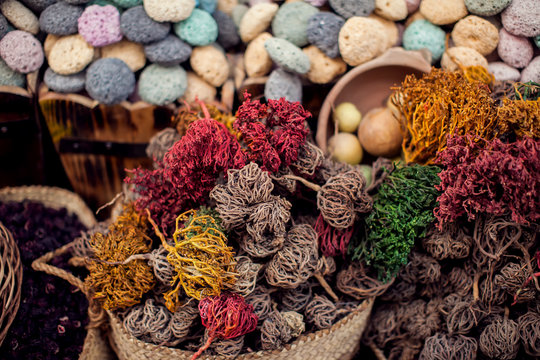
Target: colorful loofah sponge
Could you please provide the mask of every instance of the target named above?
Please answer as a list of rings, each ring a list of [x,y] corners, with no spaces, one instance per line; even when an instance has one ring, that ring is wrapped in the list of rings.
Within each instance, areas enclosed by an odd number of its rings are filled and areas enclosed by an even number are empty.
[[[269,78],[265,85],[264,94],[267,100],[269,99],[278,100],[283,97],[288,101],[292,102],[301,101],[302,99],[302,84],[299,76],[285,71],[281,69],[276,69],[271,73]]]
[[[415,21],[410,25],[408,26],[403,35],[403,47],[407,50],[418,50],[426,48],[431,52],[432,58],[432,63],[433,63],[440,59],[444,53],[446,34],[442,29],[426,20],[421,19]]]
[[[119,6],[123,8],[129,8],[140,5],[144,2],[141,0],[110,0],[114,3]]]
[[[67,36],[54,40],[49,52],[48,59],[49,66],[57,73],[63,75],[69,75],[78,73],[81,71],[93,60],[95,52],[93,47],[87,43],[81,35],[77,34]]]
[[[7,20],[1,13],[0,16],[0,39],[2,39],[4,35],[5,35],[8,33],[9,25]]]
[[[76,93],[83,90],[85,86],[86,75],[84,71],[76,74],[70,75],[61,75],[56,73],[49,67],[45,72],[44,77],[44,82],[51,90],[62,93]]]
[[[155,21],[148,16],[142,6],[135,6],[125,11],[121,16],[121,30],[125,37],[132,41],[145,44],[161,40],[167,36],[170,30],[170,23],[162,23]]]
[[[106,105],[111,105],[119,103],[127,99],[130,94],[135,90],[135,75],[123,61],[115,58],[106,58],[104,59],[99,59],[89,66],[86,76],[86,83],[85,88],[92,98]]]
[[[171,103],[182,96],[186,90],[187,86],[187,78],[185,70],[179,66],[164,67],[159,65],[153,64],[144,69],[139,78],[138,93],[143,100],[152,104],[159,105],[165,105]]]
[[[301,74],[304,74],[308,72],[310,68],[310,61],[307,55],[303,53],[301,49],[288,41],[284,39],[276,38],[272,38],[265,41],[265,48],[273,61],[285,70]]]
[[[308,21],[310,17],[318,13],[319,11],[316,7],[304,2],[293,2],[291,3],[285,3],[280,7],[272,21],[272,30],[275,37],[285,39],[297,46],[301,47],[308,44],[307,33]]]
[[[39,21],[32,11],[25,6],[17,0],[4,0],[0,2],[0,11],[9,21],[15,28],[28,32],[32,34],[37,35],[39,31]]]
[[[339,46],[338,42],[339,36],[339,32],[346,21],[336,14],[329,12],[319,12],[309,18],[306,33],[308,41],[312,44],[316,46],[328,56],[332,58],[339,56]]]
[[[23,0],[24,3],[31,9],[36,13],[40,13],[44,10],[49,6],[57,2],[59,0]]]
[[[183,21],[179,22],[174,25],[174,30],[181,39],[194,46],[203,46],[208,45],[216,41],[218,34],[218,27],[216,22],[209,13],[198,9],[194,9],[191,14],[190,17]]]
[[[157,42],[145,46],[144,51],[149,61],[164,66],[168,66],[177,65],[189,59],[193,48],[173,34],[169,34],[166,38]]]
[[[187,19],[190,15],[195,7],[195,0],[144,0],[143,2],[145,10],[149,17],[159,22],[178,22]]]
[[[13,86],[24,87],[26,82],[25,76],[24,75],[13,70],[0,58],[0,86]]]
[[[49,34],[58,35],[70,35],[78,32],[78,19],[83,14],[84,8],[81,6],[67,4],[67,3],[60,1],[46,8],[40,15],[39,22],[41,30]]]
[[[78,28],[80,35],[82,35],[88,43],[95,47],[100,47],[112,44],[118,42],[122,39],[122,33],[120,27],[120,14],[116,7],[109,5],[105,6],[93,5],[86,8],[78,20]]]
[[[31,34],[24,31],[16,30],[8,33],[0,41],[0,56],[12,70],[25,74],[38,70],[43,63],[44,59],[43,49],[41,43]]]
[[[236,45],[240,42],[240,38],[235,24],[232,18],[224,12],[217,10],[212,15],[218,26],[218,35],[217,42],[226,49],[228,49]]]
[[[131,70],[135,72],[143,68],[146,63],[146,59],[143,46],[141,44],[125,40],[120,41],[120,42],[110,45],[101,48],[101,58],[117,58],[125,62],[129,66]]]
[[[355,1],[347,0],[329,0],[329,4],[335,12],[347,19],[356,16],[362,16],[366,17],[374,11],[375,7],[375,0],[353,0]]]

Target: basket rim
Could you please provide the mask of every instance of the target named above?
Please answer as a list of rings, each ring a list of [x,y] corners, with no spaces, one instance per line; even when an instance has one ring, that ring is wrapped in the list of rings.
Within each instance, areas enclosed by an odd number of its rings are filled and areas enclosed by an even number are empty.
[[[22,263],[19,249],[10,231],[0,221],[0,251],[2,249],[0,263],[0,296],[0,303],[2,308],[0,310],[0,324],[2,328],[0,332],[0,347],[8,333],[9,329],[17,314],[20,306],[23,275]]]
[[[5,187],[0,189],[0,201],[32,201],[39,202],[48,207],[57,209],[62,208],[66,208],[69,214],[75,214],[88,229],[98,223],[94,214],[79,195],[69,190],[57,187],[37,185],[31,185],[29,186]]]
[[[285,351],[289,351],[300,345],[317,340],[339,329],[363,314],[366,311],[371,311],[374,302],[374,298],[368,298],[361,303],[357,308],[353,310],[346,316],[334,324],[329,328],[316,331],[301,335],[292,342],[287,344],[283,348],[272,350],[262,350],[255,352],[239,354],[236,358],[246,360],[254,358],[261,358],[272,355],[279,354]],[[118,331],[123,338],[140,348],[150,352],[155,351],[168,352],[165,355],[175,356],[179,351],[188,354],[193,354],[196,352],[163,346],[144,342],[136,338],[127,332],[119,318],[113,311],[106,310],[110,323],[111,328],[108,335],[111,343],[114,348],[113,332]],[[205,360],[227,359],[226,357],[202,354],[198,359]]]

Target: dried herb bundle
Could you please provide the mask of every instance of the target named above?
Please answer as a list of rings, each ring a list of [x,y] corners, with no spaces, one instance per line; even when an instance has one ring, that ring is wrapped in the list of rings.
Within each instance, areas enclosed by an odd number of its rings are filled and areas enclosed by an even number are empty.
[[[420,78],[408,75],[393,97],[393,102],[403,115],[402,131],[404,138],[402,146],[406,162],[413,162],[421,164],[432,164],[437,153],[443,151],[447,145],[447,134],[454,134],[463,135],[467,134],[474,135],[490,140],[499,134],[497,126],[497,112],[494,101],[490,96],[489,88],[481,81],[467,80],[462,72],[450,72],[433,68],[429,74],[425,74]]]
[[[115,309],[128,307],[138,304],[145,293],[152,289],[155,284],[155,278],[151,267],[143,260],[135,260],[125,264],[111,264],[126,261],[130,256],[150,252],[152,241],[145,233],[148,223],[146,217],[138,213],[133,206],[127,206],[117,220],[109,226],[109,230],[106,235],[98,232],[90,239],[90,245],[93,251],[93,255],[87,267],[90,272],[84,283],[93,291],[93,297],[101,303],[104,309]]]
[[[263,170],[276,173],[281,166],[288,166],[297,160],[300,147],[304,144],[308,131],[305,120],[312,115],[303,108],[299,102],[292,103],[282,98],[278,100],[268,100],[268,104],[263,104],[256,100],[252,101],[250,94],[244,93],[245,102],[238,108],[237,117],[234,123],[234,128],[239,134],[240,138],[247,147],[249,161],[253,161],[259,164]]]
[[[416,164],[397,168],[391,175],[387,176],[374,198],[373,210],[366,219],[366,226],[367,236],[357,244],[351,244],[350,250],[354,259],[367,262],[377,270],[379,278],[386,282],[395,276],[400,269],[407,261],[407,257],[414,244],[416,239],[424,237],[428,227],[434,219],[433,210],[435,206],[438,192],[434,187],[440,180],[438,176],[440,169],[435,166],[422,166]]]
[[[510,215],[513,221],[522,224],[536,223],[540,217],[540,158],[540,139],[524,138],[513,143],[504,143],[498,139],[489,141],[468,135],[449,137],[448,142],[448,148],[441,152],[436,161],[446,168],[440,173],[441,183],[437,187],[442,193],[438,199],[439,205],[435,210],[439,229],[446,223],[454,222],[461,217],[466,215],[469,220],[475,219],[479,214]]]
[[[163,247],[168,251],[167,260],[174,268],[176,272],[171,283],[172,289],[164,295],[167,307],[172,313],[179,307],[179,296],[181,288],[189,296],[199,300],[207,296],[218,296],[225,287],[233,286],[236,276],[234,269],[235,263],[233,249],[227,245],[227,237],[217,228],[221,228],[211,215],[201,215],[192,210],[178,216],[176,220],[176,230],[173,235],[174,245],[168,244],[154,222],[150,219],[156,233],[161,240]]]

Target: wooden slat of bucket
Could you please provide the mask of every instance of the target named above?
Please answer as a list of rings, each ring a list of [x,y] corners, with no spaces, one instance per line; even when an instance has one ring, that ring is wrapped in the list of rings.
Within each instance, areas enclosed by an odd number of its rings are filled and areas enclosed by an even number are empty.
[[[36,106],[34,100],[34,95],[37,79],[37,73],[27,74],[27,88],[12,86],[0,86],[0,162],[2,166],[0,170],[0,186],[12,186],[24,184],[36,184],[43,182],[43,162],[41,144],[41,136],[39,123],[36,117]]]
[[[101,105],[87,97],[76,94],[60,94],[48,91],[47,87],[41,86],[39,94],[39,103],[48,128],[69,179],[75,191],[84,198],[91,208],[95,209],[111,200],[122,188],[122,183],[126,174],[124,169],[135,168],[139,166],[150,167],[151,163],[150,159],[139,155],[121,154],[115,154],[114,151],[101,153],[82,153],[78,151],[61,152],[60,145],[62,139],[75,143],[79,140],[83,142],[106,142],[119,143],[125,147],[130,144],[139,145],[147,143],[154,134],[170,124],[174,111],[174,107],[160,107],[141,102],[132,104],[127,102],[112,106]]]

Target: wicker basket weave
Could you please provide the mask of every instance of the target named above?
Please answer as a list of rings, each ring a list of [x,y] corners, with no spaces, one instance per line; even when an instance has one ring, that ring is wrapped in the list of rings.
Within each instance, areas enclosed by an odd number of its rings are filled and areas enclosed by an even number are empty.
[[[0,222],[0,303],[1,307],[0,312],[0,347],[6,336],[10,326],[16,316],[20,303],[21,289],[23,273],[19,250],[10,232]]]
[[[92,212],[81,198],[77,194],[61,188],[40,186],[24,186],[22,187],[11,187],[0,189],[0,201],[12,201],[16,202],[29,201],[38,202],[49,208],[57,209],[66,208],[68,213],[76,215],[81,223],[83,223],[87,228],[94,226],[97,222]],[[104,360],[111,359],[111,349],[103,339],[101,327],[106,320],[104,316],[99,316],[102,312],[97,313],[93,309],[89,307],[89,313],[90,321],[82,352],[79,358],[85,360]],[[32,266],[34,270],[45,272],[51,275],[59,277],[66,280],[80,289],[84,284],[76,277],[64,270],[46,264],[46,262],[59,255],[67,252],[71,246],[71,243],[45,255],[39,259],[33,262]]]
[[[312,333],[302,335],[290,344],[286,345],[283,349],[242,354],[235,358],[241,360],[263,359],[270,360],[343,360],[352,359],[359,347],[362,334],[367,324],[374,300],[367,300],[347,316],[329,328]],[[120,360],[190,360],[194,352],[159,346],[143,342],[130,335],[124,328],[122,323],[114,313],[109,312],[111,330],[109,335],[112,345]],[[224,360],[228,358],[221,356],[211,356],[202,354],[198,359],[205,360]]]
[[[330,328],[307,334],[302,335],[293,342],[278,350],[241,354],[235,359],[246,360],[256,359],[281,360],[287,359],[294,360],[345,360],[352,359],[359,347],[362,334],[367,324],[374,300],[370,299],[365,301],[344,318],[339,321]],[[108,334],[110,343],[120,360],[176,360],[191,359],[194,352],[150,344],[139,340],[127,332],[119,318],[112,311],[105,311],[92,299],[89,291],[82,280],[64,270],[52,266],[47,263],[56,257],[68,252],[74,243],[70,243],[36,260],[33,265],[34,269],[46,272],[64,279],[81,290],[89,298],[89,315],[92,323],[102,323],[108,321],[110,328]],[[205,360],[224,360],[229,358],[222,356],[211,356],[203,354],[198,359]],[[81,359],[106,359],[101,353],[88,357],[84,357],[84,350]],[[115,205],[117,210],[122,207],[119,200]],[[98,340],[102,339],[97,335]]]

